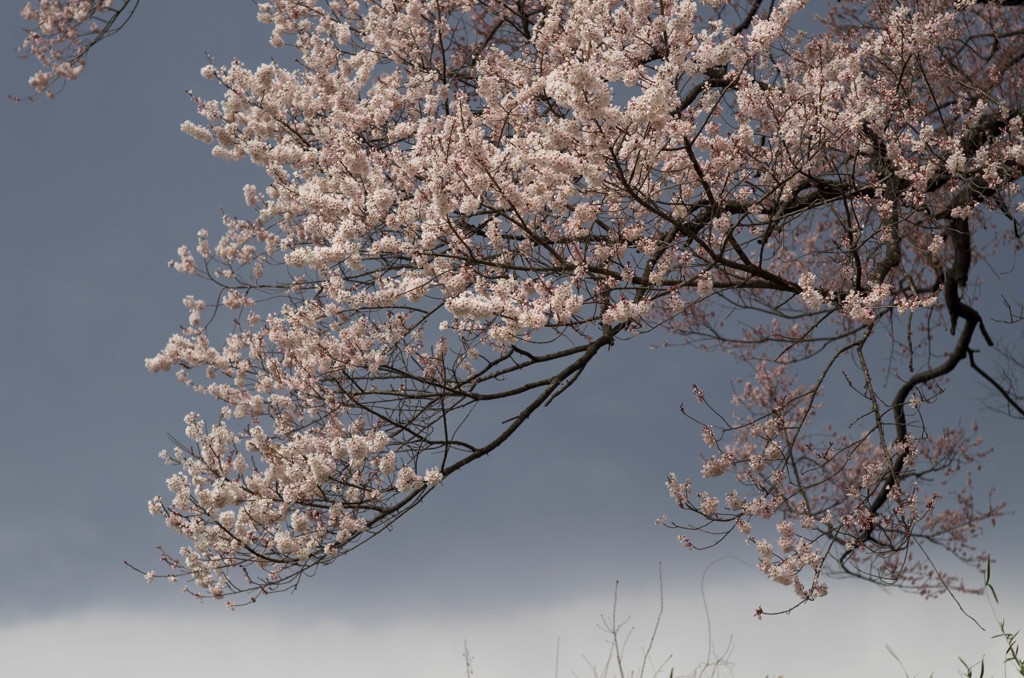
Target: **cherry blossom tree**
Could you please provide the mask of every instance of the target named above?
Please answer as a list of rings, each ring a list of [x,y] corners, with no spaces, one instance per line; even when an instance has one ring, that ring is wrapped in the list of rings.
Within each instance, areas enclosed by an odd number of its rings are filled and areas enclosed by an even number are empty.
[[[851,575],[932,595],[971,587],[934,559],[946,552],[971,568],[987,562],[973,540],[1003,507],[975,494],[969,472],[987,453],[975,429],[927,418],[955,374],[976,373],[1019,415],[1016,390],[990,348],[1021,314],[1013,307],[998,318],[1000,290],[981,286],[978,267],[996,262],[1008,269],[1021,245],[1019,189],[1024,168],[1024,29],[1018,7],[966,0],[869,0],[808,9],[804,0],[367,0],[277,0],[257,5],[279,63],[207,65],[201,73],[224,90],[220,99],[195,98],[199,117],[181,128],[227,161],[247,159],[266,170],[267,185],[243,188],[252,216],[225,219],[218,237],[200,230],[196,246],[180,248],[174,269],[206,280],[206,298],[186,297],[187,323],[147,365],[153,372],[176,370],[180,380],[224,406],[216,422],[188,415],[184,441],[162,456],[179,469],[149,509],[190,542],[179,554],[164,553],[165,575],[188,578],[194,594],[244,602],[289,586],[386,529],[455,472],[504,445],[534,412],[568,390],[601,350],[641,335],[729,354],[739,370],[730,407],[719,404],[729,384],[695,385],[682,414],[702,424],[702,439],[691,442],[704,486],[670,476],[668,491],[686,518],[664,520],[688,547],[705,548],[728,538],[747,542],[768,578],[795,589],[797,604],[826,594],[825,573]],[[44,65],[31,82],[41,94],[80,74],[87,51],[126,20],[136,3],[107,0],[38,0],[21,13],[35,25],[23,47]],[[826,396],[842,402],[843,420],[816,422]]]

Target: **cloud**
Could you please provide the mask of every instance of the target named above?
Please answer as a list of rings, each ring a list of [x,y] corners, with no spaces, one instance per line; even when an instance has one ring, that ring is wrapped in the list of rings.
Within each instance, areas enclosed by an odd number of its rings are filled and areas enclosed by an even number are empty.
[[[3,627],[5,674],[21,677],[143,675],[151,678],[178,677],[184,669],[203,675],[240,672],[253,677],[313,674],[346,676],[452,678],[466,675],[464,646],[472,657],[473,678],[512,678],[555,676],[556,660],[560,677],[593,675],[584,657],[601,673],[609,648],[609,635],[601,630],[602,617],[611,622],[612,586],[599,590],[580,591],[555,599],[438,613],[410,599],[404,607],[387,597],[394,613],[362,618],[358,610],[319,610],[294,597],[282,604],[228,611],[208,603],[162,615],[156,610],[99,608]],[[712,573],[706,587],[713,639],[719,652],[732,645],[735,676],[827,676],[839,678],[903,673],[885,647],[893,647],[911,675],[952,675],[959,666],[958,655],[972,664],[985,655],[989,666],[997,665],[1005,649],[989,639],[995,628],[983,632],[958,612],[952,600],[928,601],[845,582],[833,596],[786,616],[756,621],[751,616],[751,590],[734,587],[728,564],[721,573]],[[657,665],[672,655],[667,667],[675,667],[677,677],[688,673],[707,656],[708,623],[694,582],[666,582],[665,611],[651,657]],[[617,620],[622,623],[623,638],[632,629],[623,663],[627,673],[638,668],[658,611],[657,586],[620,586]],[[1022,609],[1023,590],[1000,591],[1004,611]],[[970,608],[984,624],[992,621],[982,600],[970,599]]]

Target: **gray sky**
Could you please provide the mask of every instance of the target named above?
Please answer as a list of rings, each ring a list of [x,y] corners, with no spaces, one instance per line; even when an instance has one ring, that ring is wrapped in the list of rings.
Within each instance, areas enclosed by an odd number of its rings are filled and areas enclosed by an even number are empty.
[[[184,320],[183,295],[204,293],[194,280],[168,270],[165,262],[202,227],[217,233],[220,210],[245,215],[240,186],[262,180],[255,167],[221,161],[177,129],[196,112],[184,90],[211,86],[198,76],[208,50],[219,64],[235,56],[256,64],[272,53],[250,3],[238,0],[143,1],[128,29],[96,49],[83,76],[52,101],[16,104],[0,100],[3,315],[0,331],[0,459],[0,651],[12,676],[176,675],[184,665],[244,671],[255,677],[328,668],[331,675],[415,675],[420,678],[464,675],[463,642],[468,644],[477,678],[554,675],[557,642],[559,675],[590,675],[581,653],[600,665],[607,647],[597,624],[610,612],[617,579],[621,614],[638,627],[629,645],[638,651],[658,613],[658,563],[663,569],[665,615],[654,654],[685,674],[706,656],[708,624],[700,594],[703,573],[713,639],[721,650],[732,640],[736,676],[903,675],[884,645],[891,644],[912,674],[954,675],[958,656],[994,665],[1001,648],[988,642],[993,616],[981,598],[962,601],[989,630],[976,629],[949,598],[927,601],[849,581],[832,582],[833,595],[784,618],[754,621],[752,610],[791,603],[791,592],[762,580],[746,550],[688,553],[654,519],[675,509],[663,486],[667,472],[699,477],[697,432],[677,411],[693,383],[715,384],[732,366],[717,356],[675,349],[651,351],[644,337],[604,354],[572,390],[538,415],[504,448],[450,480],[389,532],[306,581],[294,595],[282,594],[230,614],[219,604],[199,604],[165,582],[146,583],[121,562],[156,568],[156,546],[176,543],[162,521],[148,516],[146,501],[164,490],[168,470],[155,455],[183,430],[184,414],[217,408],[165,375],[151,375],[142,367]],[[1019,511],[987,533],[1004,615],[1014,630],[1024,623],[1024,582],[1020,490],[1004,483],[997,494]],[[1023,474],[1019,422],[981,412],[982,433],[995,449],[978,485]],[[11,4],[1,22],[3,92],[25,96],[35,64],[15,58],[21,25]],[[958,403],[948,404],[947,415],[971,417],[980,389],[971,376],[957,382]]]

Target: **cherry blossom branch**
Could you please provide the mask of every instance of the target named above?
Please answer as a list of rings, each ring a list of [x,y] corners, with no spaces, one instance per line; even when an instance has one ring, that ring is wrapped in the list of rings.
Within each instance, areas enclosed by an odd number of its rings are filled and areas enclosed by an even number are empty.
[[[140,0],[32,0],[21,11],[22,19],[36,24],[37,28],[28,29],[20,50],[37,59],[44,68],[29,78],[29,83],[36,91],[31,100],[42,94],[50,98],[60,91],[68,81],[77,79],[85,67],[87,54],[96,44],[120,31],[134,15]]]

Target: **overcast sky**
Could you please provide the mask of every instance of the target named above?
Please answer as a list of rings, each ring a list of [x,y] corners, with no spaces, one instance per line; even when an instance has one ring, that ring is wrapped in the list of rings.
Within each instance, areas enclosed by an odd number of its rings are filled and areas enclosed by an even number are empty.
[[[0,360],[0,656],[8,676],[178,675],[185,666],[201,675],[235,669],[256,677],[315,671],[325,675],[435,678],[465,676],[464,647],[469,646],[476,678],[591,675],[582,654],[603,665],[607,637],[597,628],[619,582],[619,614],[637,628],[629,647],[639,651],[657,615],[659,563],[663,573],[665,612],[653,655],[686,674],[706,656],[709,632],[719,650],[731,644],[736,676],[903,676],[886,643],[896,651],[911,674],[955,675],[958,656],[994,665],[1002,650],[991,642],[993,615],[982,598],[961,600],[988,630],[976,628],[949,598],[928,601],[850,581],[831,582],[833,594],[786,617],[754,621],[753,609],[786,606],[791,591],[764,581],[743,549],[700,554],[686,551],[654,520],[674,509],[663,485],[667,472],[698,477],[696,431],[677,411],[692,383],[719,384],[732,366],[713,355],[675,349],[651,350],[645,338],[615,346],[566,394],[495,454],[450,479],[394,529],[303,583],[294,595],[282,594],[229,614],[220,603],[198,603],[163,581],[147,584],[121,562],[157,568],[157,546],[176,543],[162,521],[148,516],[146,501],[164,489],[168,470],[156,456],[190,410],[215,411],[217,406],[164,375],[150,375],[143,366],[185,318],[181,297],[204,292],[193,279],[169,271],[165,262],[202,227],[218,232],[220,210],[245,215],[240,186],[262,178],[250,164],[227,164],[179,131],[179,123],[196,115],[185,89],[211,86],[197,75],[209,52],[217,63],[268,60],[267,32],[245,0],[144,1],[127,29],[92,52],[86,73],[51,102],[1,103],[2,210]],[[986,532],[985,543],[998,560],[994,572],[1004,615],[1014,629],[1024,624],[1023,498],[1014,480],[1023,474],[1020,422],[981,412],[982,432],[995,450],[981,476],[1019,513]],[[16,3],[6,3],[0,18],[2,92],[25,96],[35,64],[15,58],[21,39]],[[972,417],[981,389],[966,375],[943,416]],[[626,665],[640,666],[636,651]]]

